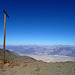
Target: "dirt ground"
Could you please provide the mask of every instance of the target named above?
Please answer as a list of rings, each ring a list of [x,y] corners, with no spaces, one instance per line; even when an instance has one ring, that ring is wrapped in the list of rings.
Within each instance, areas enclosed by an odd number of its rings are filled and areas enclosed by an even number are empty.
[[[48,63],[40,61],[32,62],[28,62],[30,61],[26,62],[28,61],[22,62],[18,61],[20,62],[10,62],[3,64],[0,63],[0,75],[75,75],[75,62],[61,62],[51,63],[53,62]]]

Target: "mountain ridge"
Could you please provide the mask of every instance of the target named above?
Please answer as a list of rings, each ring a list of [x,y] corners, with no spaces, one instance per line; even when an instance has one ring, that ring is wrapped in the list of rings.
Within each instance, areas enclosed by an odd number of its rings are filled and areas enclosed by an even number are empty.
[[[38,54],[42,54],[45,55],[43,54],[50,55],[63,55],[68,56],[75,57],[75,46],[69,45],[52,45],[46,46],[32,45],[27,45],[23,46],[25,45],[21,46],[23,45],[13,46],[8,45],[7,47],[6,45],[6,49],[7,49],[14,52],[18,54],[27,54],[25,55],[30,54],[36,54],[34,55]],[[1,45],[0,47],[1,49]]]
[[[5,60],[10,61],[30,61],[35,62],[36,60],[35,59],[28,56],[21,56],[16,53],[9,51],[10,50],[5,50]],[[0,49],[0,60],[3,60],[3,51],[4,50]]]

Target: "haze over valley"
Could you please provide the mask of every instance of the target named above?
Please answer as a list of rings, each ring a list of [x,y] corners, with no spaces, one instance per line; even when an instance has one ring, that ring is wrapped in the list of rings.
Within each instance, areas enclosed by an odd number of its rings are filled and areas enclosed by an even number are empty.
[[[18,46],[6,46],[6,49],[16,53],[22,56],[29,56],[38,60],[41,60],[47,62],[54,62],[67,61],[75,61],[75,46],[67,45],[51,45],[47,46],[33,45],[26,45],[24,46],[20,45]],[[2,48],[1,44],[0,47],[1,48]]]

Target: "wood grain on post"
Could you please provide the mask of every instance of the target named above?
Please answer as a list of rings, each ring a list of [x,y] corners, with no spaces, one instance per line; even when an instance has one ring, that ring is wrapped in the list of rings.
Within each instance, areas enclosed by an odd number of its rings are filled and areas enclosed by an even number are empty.
[[[4,14],[4,38],[3,49],[3,61],[5,64],[5,44],[6,32],[6,14]]]

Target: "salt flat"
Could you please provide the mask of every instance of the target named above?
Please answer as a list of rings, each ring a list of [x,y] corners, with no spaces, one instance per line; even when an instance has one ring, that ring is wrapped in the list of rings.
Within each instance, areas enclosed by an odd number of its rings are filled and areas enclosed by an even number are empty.
[[[29,56],[37,60],[41,60],[45,62],[60,62],[63,61],[61,62],[68,61],[75,61],[75,57],[66,56],[60,55],[35,55],[29,54],[31,55],[27,55],[25,56]],[[20,54],[22,56],[25,54]]]

